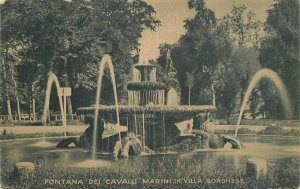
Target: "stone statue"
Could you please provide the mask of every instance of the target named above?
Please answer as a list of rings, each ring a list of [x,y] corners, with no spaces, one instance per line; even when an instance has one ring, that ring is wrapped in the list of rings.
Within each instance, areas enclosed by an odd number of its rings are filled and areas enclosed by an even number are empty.
[[[142,153],[143,149],[141,142],[133,133],[121,132],[126,130],[120,130],[116,132],[110,136],[105,138],[103,137],[103,133],[105,129],[105,125],[109,125],[104,119],[98,118],[96,141],[97,149],[102,150],[104,149],[114,153],[112,154],[116,157],[122,156],[123,157],[128,157],[132,155],[136,155]],[[85,123],[89,125],[89,126],[80,137],[70,137],[62,140],[58,143],[56,147],[61,148],[67,148],[70,144],[74,143],[76,147],[83,148],[91,148],[92,146],[94,127],[94,119],[91,117],[85,117]],[[119,133],[120,131],[121,137],[121,141],[119,141]],[[115,125],[116,128],[120,126]]]
[[[202,149],[207,149],[209,148],[214,149],[223,148],[227,142],[228,143],[231,144],[231,148],[235,149],[239,149],[243,148],[243,146],[240,142],[240,141],[234,138],[226,136],[221,136],[214,133],[214,130],[212,125],[211,120],[207,120],[207,121],[203,123],[199,130],[190,130],[189,134],[182,135],[178,134],[175,138],[168,146],[159,148],[158,149],[157,151],[162,152],[179,152],[191,150]]]

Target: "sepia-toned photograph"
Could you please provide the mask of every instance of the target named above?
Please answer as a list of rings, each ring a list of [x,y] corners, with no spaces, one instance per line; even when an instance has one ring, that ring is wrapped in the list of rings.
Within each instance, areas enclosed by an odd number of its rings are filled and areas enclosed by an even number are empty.
[[[0,0],[1,25],[0,32],[0,189],[106,189],[195,189],[300,189],[300,43],[299,0]]]

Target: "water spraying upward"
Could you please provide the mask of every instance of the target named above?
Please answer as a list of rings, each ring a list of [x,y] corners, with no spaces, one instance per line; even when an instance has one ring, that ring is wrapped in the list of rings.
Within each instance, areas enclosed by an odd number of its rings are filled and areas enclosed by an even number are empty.
[[[252,91],[257,84],[261,79],[266,78],[270,80],[274,83],[276,87],[279,92],[281,98],[281,102],[284,109],[285,116],[287,119],[291,119],[293,114],[292,111],[292,106],[288,96],[287,91],[282,81],[276,72],[273,71],[269,69],[264,68],[264,69],[259,70],[253,77],[250,83],[244,96],[242,104],[239,115],[235,133],[235,137],[236,139],[240,123],[244,110]]]
[[[51,73],[48,78],[46,92],[45,96],[45,100],[43,112],[43,116],[42,121],[43,125],[45,125],[47,121],[47,116],[49,109],[50,97],[52,85],[54,82],[58,93],[60,93],[60,85],[57,76],[53,73]],[[60,110],[62,119],[62,121],[64,129],[64,135],[66,138],[66,125],[67,127],[66,120],[66,116],[64,112],[65,112],[63,106],[62,100],[62,96],[60,95],[58,95],[59,101]]]
[[[102,57],[102,58],[99,64],[99,73],[97,85],[97,90],[95,104],[94,124],[93,138],[92,149],[92,159],[96,160],[96,154],[97,146],[96,141],[97,129],[98,119],[99,103],[101,95],[102,77],[103,79],[104,69],[107,65],[108,66],[111,77],[111,81],[113,86],[114,99],[115,103],[117,120],[117,125],[120,125],[118,102],[117,92],[116,87],[115,75],[113,66],[112,61],[110,55],[106,54]],[[119,132],[119,141],[121,141],[121,136]]]

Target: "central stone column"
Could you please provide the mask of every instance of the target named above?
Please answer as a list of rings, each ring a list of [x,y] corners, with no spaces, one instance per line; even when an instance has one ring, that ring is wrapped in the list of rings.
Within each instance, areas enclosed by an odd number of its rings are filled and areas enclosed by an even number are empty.
[[[128,99],[129,105],[139,106],[154,105],[165,105],[165,100],[164,96],[165,86],[163,83],[159,82],[156,81],[156,66],[148,63],[143,62],[145,63],[141,64],[136,64],[133,69],[134,69],[133,74],[134,74],[133,78],[135,78],[135,81],[128,83],[127,87],[128,91]]]

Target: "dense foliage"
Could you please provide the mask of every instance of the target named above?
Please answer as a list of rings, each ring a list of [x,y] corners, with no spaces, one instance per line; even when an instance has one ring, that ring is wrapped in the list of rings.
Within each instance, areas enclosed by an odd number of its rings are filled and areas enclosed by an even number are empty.
[[[161,52],[165,52],[166,47],[171,50],[171,57],[174,63],[174,67],[178,70],[177,77],[180,84],[183,104],[188,104],[191,98],[191,104],[215,104],[220,112],[216,115],[229,116],[235,116],[239,111],[244,95],[253,75],[262,67],[266,67],[278,72],[287,88],[293,103],[296,106],[294,112],[296,117],[299,113],[299,68],[299,5],[295,0],[291,1],[284,1],[278,0],[269,11],[264,31],[263,23],[257,20],[254,12],[248,10],[246,6],[234,4],[231,12],[226,15],[220,20],[216,19],[213,11],[205,7],[204,0],[190,0],[188,3],[189,7],[196,10],[196,15],[191,19],[185,21],[186,32],[176,44],[165,44],[161,45]],[[279,94],[274,86],[268,81],[263,80],[254,90],[249,100],[248,108],[253,119],[260,115],[275,119],[282,119],[284,114],[280,102]],[[166,66],[164,61],[165,53],[161,53],[157,61],[162,67]]]
[[[272,8],[268,12],[268,17],[265,24],[265,29],[268,35],[262,42],[260,54],[260,62],[263,67],[269,68],[275,71],[279,74],[287,88],[293,105],[294,105],[294,115],[299,116],[300,103],[299,99],[300,95],[299,74],[300,70],[299,63],[299,43],[300,39],[299,20],[299,1],[295,0],[283,1],[285,0],[276,0]],[[266,102],[264,108],[265,111],[269,112],[271,117],[278,117],[282,109],[279,102],[278,95],[274,90],[274,87],[265,83],[262,87]]]
[[[153,18],[154,8],[143,1],[137,0],[130,1],[126,0],[94,0],[90,1],[78,0],[67,1],[61,0],[50,1],[46,0],[7,0],[1,7],[1,82],[1,86],[6,90],[1,90],[1,104],[2,112],[6,112],[6,101],[14,101],[18,95],[22,95],[22,110],[28,112],[31,99],[34,98],[38,99],[37,106],[43,106],[43,96],[48,72],[54,72],[62,82],[62,86],[70,86],[73,90],[73,108],[84,105],[90,105],[94,100],[97,77],[97,65],[103,54],[108,53],[113,57],[113,61],[117,75],[117,86],[120,96],[120,100],[124,98],[126,82],[129,78],[128,74],[132,64],[137,62],[138,57],[139,45],[138,41],[143,30],[149,28],[153,30],[161,23]],[[111,85],[107,75],[104,82],[105,95],[110,102]],[[15,83],[11,81],[15,75]]]
[[[67,1],[59,0],[50,1],[42,0],[7,0],[1,7],[1,28],[0,105],[2,114],[15,114],[19,112],[30,112],[32,108],[32,99],[37,101],[37,108],[40,112],[43,104],[45,86],[48,72],[53,72],[58,76],[62,86],[70,86],[73,91],[72,99],[73,107],[69,105],[69,110],[82,106],[88,106],[94,102],[97,73],[97,64],[105,52],[111,54],[117,75],[117,88],[121,104],[126,102],[126,84],[130,79],[132,65],[138,61],[139,45],[138,41],[143,31],[148,28],[154,30],[161,23],[152,16],[156,13],[153,7],[141,0],[94,0],[90,1],[78,0]],[[157,79],[166,85],[167,90],[173,88],[177,91],[181,98],[181,104],[215,104],[220,112],[216,113],[221,117],[236,116],[248,85],[255,72],[261,68],[266,67],[278,72],[287,88],[293,104],[295,117],[299,116],[299,34],[299,2],[295,0],[286,1],[282,0],[276,0],[273,5],[268,11],[268,17],[264,24],[257,20],[254,12],[250,10],[244,5],[234,4],[231,11],[221,19],[216,19],[214,12],[205,6],[204,0],[188,0],[189,9],[194,9],[196,13],[194,17],[186,20],[184,25],[186,32],[175,44],[160,44],[160,57],[156,60],[149,61],[157,66]],[[248,110],[253,118],[263,115],[273,119],[282,119],[284,114],[276,88],[269,82],[264,80],[256,87],[249,100]],[[102,99],[105,104],[113,102],[109,74],[105,73]],[[56,93],[53,88],[53,105],[51,109],[55,111],[57,102]]]

